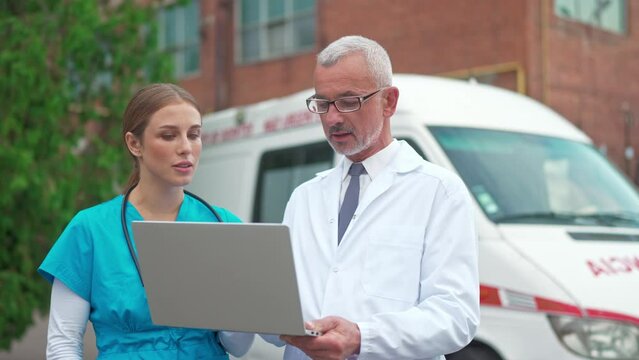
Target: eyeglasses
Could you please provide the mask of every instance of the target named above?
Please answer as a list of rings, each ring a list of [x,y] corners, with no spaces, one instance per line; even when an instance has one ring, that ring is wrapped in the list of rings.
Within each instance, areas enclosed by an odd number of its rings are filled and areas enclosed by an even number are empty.
[[[354,112],[360,109],[363,103],[379,92],[386,88],[381,88],[367,95],[359,96],[351,96],[339,98],[331,101],[330,100],[314,98],[313,97],[306,99],[307,109],[313,113],[320,114],[327,113],[332,103],[334,105],[338,112],[345,113]]]

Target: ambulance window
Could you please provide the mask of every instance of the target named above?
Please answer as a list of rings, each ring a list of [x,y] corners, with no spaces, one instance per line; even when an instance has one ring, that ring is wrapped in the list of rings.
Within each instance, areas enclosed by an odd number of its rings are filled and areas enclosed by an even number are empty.
[[[330,168],[333,164],[334,152],[326,140],[317,143],[266,152],[261,158],[256,193],[253,216],[253,222],[273,222],[278,223],[282,221],[285,207],[292,192],[298,185],[314,177],[316,173]]]
[[[431,131],[462,178],[487,217],[497,223],[554,224],[564,224],[586,226],[624,226],[639,227],[639,194],[629,181],[600,153],[591,144],[566,139],[525,133],[455,127],[429,127]]]

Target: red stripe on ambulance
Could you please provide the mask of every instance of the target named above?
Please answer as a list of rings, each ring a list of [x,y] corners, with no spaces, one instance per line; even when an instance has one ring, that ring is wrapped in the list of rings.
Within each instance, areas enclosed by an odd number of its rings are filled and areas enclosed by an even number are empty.
[[[586,309],[586,312],[589,317],[596,318],[628,322],[632,323],[639,326],[639,318],[632,316],[619,313],[602,310],[590,309]]]
[[[552,314],[603,319],[625,322],[634,324],[639,326],[639,317],[619,313],[605,310],[593,309],[588,308],[582,311],[578,306],[546,298],[534,296],[482,284],[480,287],[480,305],[485,306],[501,307],[509,310],[526,311],[532,311]],[[510,295],[518,298],[527,297],[534,300],[534,307],[521,306],[521,299],[519,302],[509,300]]]

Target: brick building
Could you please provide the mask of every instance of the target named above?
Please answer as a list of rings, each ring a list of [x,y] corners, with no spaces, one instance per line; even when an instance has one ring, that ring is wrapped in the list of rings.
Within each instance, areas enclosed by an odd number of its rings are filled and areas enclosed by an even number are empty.
[[[638,178],[639,154],[635,155],[627,149],[639,149],[639,109],[639,38],[639,0],[283,0],[193,0],[183,7],[167,7],[160,16],[161,38],[167,50],[175,52],[176,72],[183,86],[193,92],[207,112],[286,95],[312,86],[312,73],[315,53],[332,41],[346,34],[359,34],[375,39],[389,51],[395,72],[431,74],[462,78],[473,77],[480,81],[522,92],[550,106],[568,118],[592,137],[598,147],[634,179]]]

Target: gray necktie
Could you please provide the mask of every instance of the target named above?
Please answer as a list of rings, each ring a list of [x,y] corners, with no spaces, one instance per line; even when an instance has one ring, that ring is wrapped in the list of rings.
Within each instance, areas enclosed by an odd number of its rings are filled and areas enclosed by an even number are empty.
[[[360,185],[359,176],[367,172],[361,163],[353,163],[348,172],[351,177],[339,214],[338,221],[338,244],[339,244],[349,224],[358,205]]]

